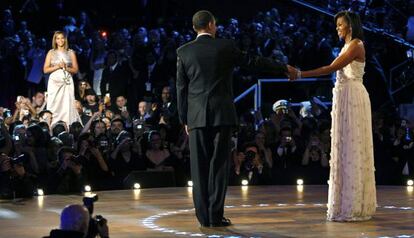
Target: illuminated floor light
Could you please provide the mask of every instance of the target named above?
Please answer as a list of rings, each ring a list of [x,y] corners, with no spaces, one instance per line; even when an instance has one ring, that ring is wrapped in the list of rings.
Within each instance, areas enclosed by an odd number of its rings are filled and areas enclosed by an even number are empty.
[[[187,182],[188,187],[192,187],[193,185],[193,180],[192,182],[191,180]]]
[[[297,179],[297,185],[303,185],[304,183],[303,179]]]
[[[249,184],[248,180],[242,180],[241,183],[243,186],[247,186]]]
[[[87,192],[91,192],[91,186],[89,185],[85,185],[84,187],[84,191]]]
[[[140,189],[141,187],[139,183],[134,183],[133,188],[136,189]]]
[[[39,189],[41,188],[37,189],[37,196],[43,196],[44,194],[44,193],[43,189]]]

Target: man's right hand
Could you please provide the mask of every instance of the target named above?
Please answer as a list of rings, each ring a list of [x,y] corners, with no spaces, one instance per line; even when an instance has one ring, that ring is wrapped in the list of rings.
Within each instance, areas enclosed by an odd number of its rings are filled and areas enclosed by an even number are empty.
[[[297,69],[289,65],[287,65],[288,73],[289,81],[293,81],[297,79]]]

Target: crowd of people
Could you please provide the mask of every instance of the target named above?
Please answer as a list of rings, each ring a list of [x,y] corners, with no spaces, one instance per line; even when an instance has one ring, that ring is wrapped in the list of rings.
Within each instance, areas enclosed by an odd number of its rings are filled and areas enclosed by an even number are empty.
[[[151,28],[143,26],[132,29],[123,28],[110,33],[96,30],[84,11],[79,18],[67,17],[67,23],[61,26],[69,41],[69,46],[77,55],[79,71],[74,77],[76,84],[75,92],[76,106],[82,121],[67,125],[63,120],[52,124],[54,114],[47,110],[45,90],[48,78],[40,72],[48,49],[48,35],[36,36],[31,33],[26,22],[22,21],[16,26],[11,10],[5,8],[1,25],[0,62],[3,87],[9,89],[0,95],[4,107],[0,108],[1,125],[0,138],[0,197],[5,198],[32,196],[36,188],[43,188],[46,193],[76,193],[82,191],[85,184],[91,185],[94,190],[115,189],[125,189],[124,178],[133,171],[174,171],[177,186],[185,186],[190,177],[188,137],[178,118],[175,96],[176,49],[196,36],[191,28],[174,29],[170,26]],[[242,179],[247,179],[250,184],[295,184],[297,178],[304,178],[306,183],[326,184],[329,172],[330,142],[330,108],[316,97],[310,97],[300,108],[292,107],[287,100],[277,100],[269,116],[263,117],[259,111],[240,110],[240,126],[233,136],[233,145],[230,185],[239,185]],[[301,16],[297,14],[280,14],[276,8],[258,14],[249,22],[240,22],[234,17],[218,24],[217,37],[234,39],[241,50],[309,69],[330,63],[334,57],[333,52],[337,44],[336,36],[329,30],[334,28],[332,19],[323,17],[316,18]],[[399,118],[395,115],[377,111],[373,119],[374,146],[377,180],[379,184],[401,184],[402,175],[414,175],[414,166],[410,159],[414,152],[414,142],[412,126],[409,121]],[[241,93],[258,78],[270,75],[253,74],[241,68],[236,70],[234,90]]]

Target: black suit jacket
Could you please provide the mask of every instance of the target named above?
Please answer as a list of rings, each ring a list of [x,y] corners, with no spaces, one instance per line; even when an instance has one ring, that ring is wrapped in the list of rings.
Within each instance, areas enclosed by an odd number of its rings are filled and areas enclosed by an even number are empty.
[[[254,57],[240,51],[232,40],[211,38],[209,35],[201,35],[195,40],[184,45],[177,49],[177,104],[179,116],[182,123],[188,125],[189,129],[202,127],[215,126],[232,126],[237,125],[237,116],[235,106],[233,102],[233,94],[232,83],[233,71],[236,66],[240,66],[254,69],[263,72],[281,74],[287,71],[286,65],[278,62],[274,62],[269,59],[260,57]]]
[[[120,61],[112,72],[109,66],[105,67],[102,74],[102,78],[100,87],[101,89],[101,94],[104,95],[107,93],[110,93],[111,100],[116,100],[116,97],[121,96],[126,96],[127,94],[128,84],[130,83],[132,75],[127,62],[120,63]]]

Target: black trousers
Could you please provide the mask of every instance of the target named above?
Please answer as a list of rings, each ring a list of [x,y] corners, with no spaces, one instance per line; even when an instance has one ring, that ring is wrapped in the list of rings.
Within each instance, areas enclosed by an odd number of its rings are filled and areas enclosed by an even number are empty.
[[[193,199],[197,218],[201,225],[207,225],[221,222],[224,212],[224,204],[228,181],[230,159],[232,127],[228,126],[222,126],[218,127],[212,127],[196,128],[189,131],[189,139],[191,166],[191,175],[193,183]]]

